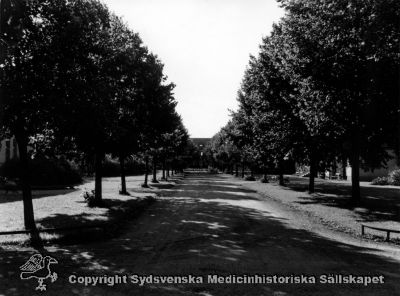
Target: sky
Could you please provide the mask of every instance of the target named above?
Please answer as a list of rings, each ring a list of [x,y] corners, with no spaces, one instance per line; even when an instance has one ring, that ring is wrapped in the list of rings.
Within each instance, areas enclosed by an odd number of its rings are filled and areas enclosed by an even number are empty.
[[[278,21],[283,15],[283,11],[274,0],[103,0],[112,11],[121,16],[132,30],[139,33],[144,43],[150,51],[158,55],[165,66],[164,71],[170,81],[176,84],[174,92],[178,104],[177,109],[191,137],[211,137],[229,121],[229,110],[237,110],[236,96],[245,70],[248,63],[250,54],[257,55],[262,38],[270,33],[273,23]]]

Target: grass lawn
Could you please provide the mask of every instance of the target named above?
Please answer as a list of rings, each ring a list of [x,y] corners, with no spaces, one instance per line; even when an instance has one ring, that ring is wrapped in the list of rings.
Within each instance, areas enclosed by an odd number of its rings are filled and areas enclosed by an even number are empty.
[[[91,208],[87,206],[81,194],[84,189],[90,190],[94,188],[94,180],[87,180],[83,184],[72,189],[58,190],[37,190],[33,191],[33,203],[36,223],[39,228],[68,227],[103,223],[122,215],[124,211],[138,207],[141,201],[150,196],[155,197],[156,187],[144,190],[140,186],[143,182],[143,176],[135,176],[131,177],[127,177],[127,188],[130,196],[119,195],[120,178],[103,178],[103,193],[104,207],[99,207]],[[22,197],[20,192],[10,192],[6,194],[3,190],[0,194],[0,231],[24,230]],[[0,243],[17,244],[27,241],[28,235],[8,235],[6,236],[0,236]],[[41,233],[42,238],[47,241],[59,238],[60,234],[55,234]]]
[[[300,211],[312,218],[318,223],[322,223],[333,229],[348,233],[355,236],[361,236],[361,223],[374,226],[400,230],[400,187],[390,186],[376,186],[372,185],[368,182],[361,182],[361,191],[362,199],[360,203],[355,205],[350,202],[351,184],[349,181],[336,181],[316,179],[315,190],[314,194],[307,193],[308,183],[308,178],[304,178],[295,176],[289,176],[289,182],[284,186],[280,186],[274,182],[265,184],[258,181],[254,182],[242,181],[243,185],[260,193],[266,197],[275,199],[287,205],[292,208]],[[383,240],[386,233],[368,229],[366,237],[376,240]],[[393,242],[400,243],[400,235],[392,233]]]

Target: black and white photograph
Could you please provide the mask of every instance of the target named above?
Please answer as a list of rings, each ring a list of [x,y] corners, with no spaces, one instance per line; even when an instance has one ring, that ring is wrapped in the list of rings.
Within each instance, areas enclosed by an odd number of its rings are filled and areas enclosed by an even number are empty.
[[[400,0],[0,0],[0,296],[123,296],[400,296]]]

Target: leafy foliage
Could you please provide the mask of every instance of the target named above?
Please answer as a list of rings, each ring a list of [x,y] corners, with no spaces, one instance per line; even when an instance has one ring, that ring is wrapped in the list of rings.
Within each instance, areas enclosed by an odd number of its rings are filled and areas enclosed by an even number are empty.
[[[400,3],[394,0],[376,1],[351,0],[347,1],[291,0],[280,0],[281,5],[285,8],[286,14],[279,23],[274,25],[271,34],[263,39],[258,57],[251,57],[238,94],[239,110],[233,113],[231,122],[215,136],[219,137],[227,127],[230,139],[237,148],[242,159],[266,171],[278,166],[282,173],[283,159],[292,158],[298,163],[310,165],[310,192],[314,189],[314,179],[318,171],[334,165],[339,161],[346,164],[349,158],[352,166],[353,201],[360,199],[359,178],[359,168],[373,169],[384,165],[389,158],[386,147],[400,149],[399,130],[399,78],[400,56],[398,46],[400,39]],[[222,152],[227,143],[220,142],[219,147],[214,147],[212,151],[219,151],[218,155],[226,158]]]
[[[400,169],[396,170],[395,170],[391,172],[390,173],[388,177],[390,185],[400,186]]]
[[[18,144],[21,161],[21,182],[23,190],[26,227],[35,230],[29,175],[29,167],[33,159],[50,155],[55,156],[62,154],[95,162],[95,194],[98,202],[102,197],[101,183],[103,159],[107,152],[120,158],[121,178],[123,184],[125,176],[124,161],[134,154],[148,154],[152,151],[168,151],[168,155],[179,153],[187,140],[187,133],[175,110],[176,104],[173,94],[174,83],[166,83],[162,62],[143,45],[138,34],[130,30],[119,17],[112,14],[105,5],[96,0],[33,0],[21,1],[2,12],[0,68],[0,85],[3,117],[0,123],[0,137],[15,135]],[[3,16],[8,20],[3,27]]]
[[[32,185],[37,186],[69,186],[78,184],[82,181],[81,174],[76,164],[65,159],[61,158],[60,159],[54,158],[39,157],[32,160],[30,164],[30,180]],[[21,174],[21,167],[18,159],[13,159],[4,163],[0,168],[0,175],[12,179],[18,179]]]
[[[374,179],[371,182],[372,185],[389,185],[389,181],[388,177],[378,177]]]

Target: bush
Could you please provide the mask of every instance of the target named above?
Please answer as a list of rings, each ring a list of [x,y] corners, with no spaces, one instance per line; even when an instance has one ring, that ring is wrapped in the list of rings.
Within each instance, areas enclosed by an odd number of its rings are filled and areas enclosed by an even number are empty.
[[[107,177],[116,177],[120,175],[120,166],[119,161],[107,157],[104,161],[102,167],[102,176]]]
[[[389,180],[390,185],[400,186],[400,169],[396,170],[395,170],[390,173],[388,178]]]
[[[400,169],[396,170],[395,170],[389,173],[388,177],[378,177],[373,180],[372,180],[371,184],[374,185],[389,185],[400,186]]]
[[[81,195],[83,195],[82,196],[89,207],[93,207],[97,206],[97,203],[95,197],[95,190],[88,191],[87,189],[84,189]]]
[[[371,182],[372,185],[389,185],[389,179],[386,177],[378,177],[374,179]]]
[[[279,177],[275,175],[271,176],[269,176],[269,180],[273,182],[275,182],[279,181]]]
[[[219,172],[217,168],[213,168],[209,167],[208,169],[208,173],[213,174],[218,174]]]
[[[244,180],[247,181],[255,181],[255,177],[250,175],[251,176],[245,176]]]
[[[82,179],[79,170],[75,164],[64,159],[49,158],[42,157],[33,159],[30,163],[31,176],[30,177],[32,186],[68,186],[81,183]],[[18,179],[20,175],[20,165],[18,159],[12,159],[3,164],[0,168],[0,173],[2,176],[12,180]]]
[[[264,176],[261,180],[260,178],[260,182],[263,183],[269,183],[268,177]]]
[[[115,177],[120,176],[120,164],[118,159],[114,159],[110,157],[106,157],[105,161],[103,163],[102,171],[102,175],[105,177]],[[132,159],[127,159],[125,162],[125,174],[128,175],[139,175],[144,173],[145,171],[145,165],[141,160],[134,158]]]

